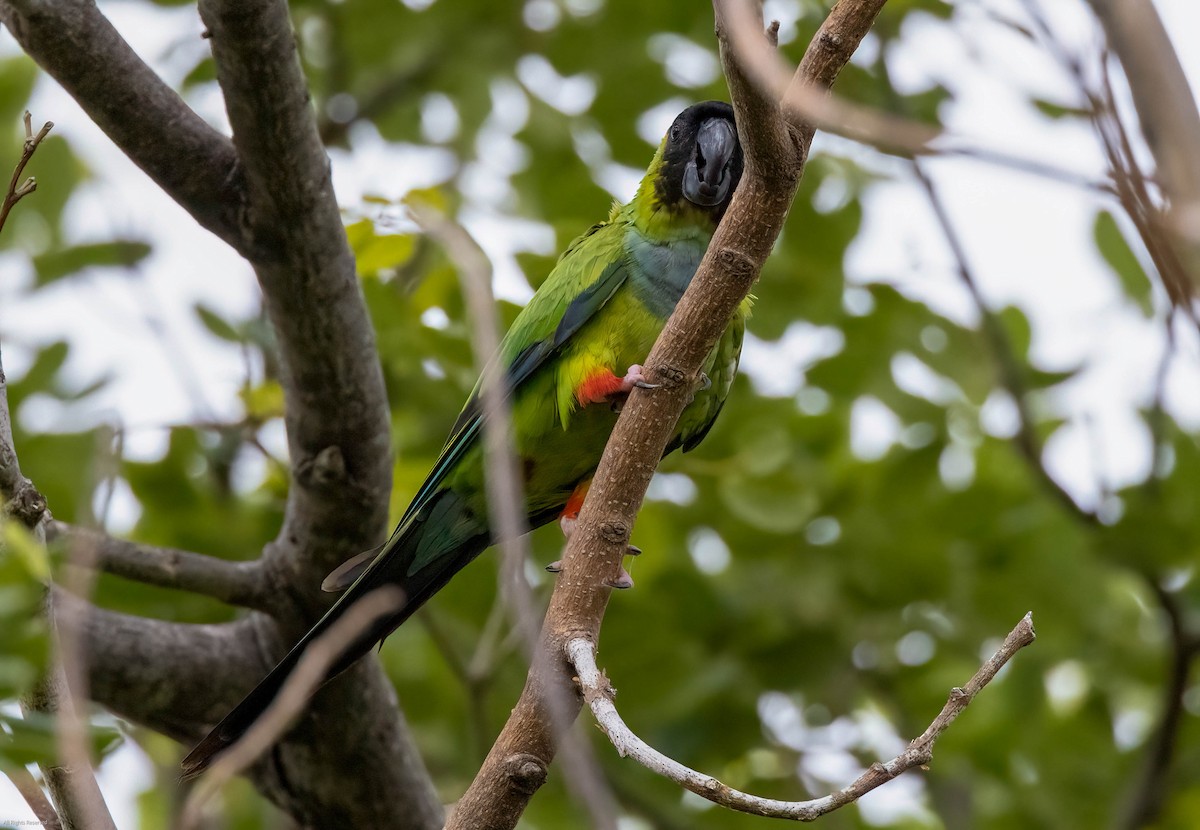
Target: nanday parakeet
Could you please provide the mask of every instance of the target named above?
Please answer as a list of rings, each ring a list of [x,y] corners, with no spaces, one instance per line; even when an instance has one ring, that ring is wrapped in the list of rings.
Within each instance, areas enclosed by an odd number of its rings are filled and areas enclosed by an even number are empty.
[[[729,104],[707,101],[687,108],[676,118],[653,159],[634,198],[572,243],[502,340],[496,365],[506,367],[512,409],[514,450],[523,469],[528,525],[535,528],[563,516],[565,529],[577,511],[618,416],[613,405],[635,386],[645,383],[639,367],[692,278],[742,174],[743,157]],[[200,773],[216,755],[239,738],[273,699],[309,643],[327,630],[355,601],[385,584],[398,585],[405,593],[405,606],[370,629],[338,660],[328,677],[338,674],[394,630],[491,543],[483,468],[481,383],[477,383],[433,469],[383,547],[351,559],[324,581],[326,590],[348,589],[334,606],[247,697],[183,760],[185,776]],[[667,453],[678,447],[689,450],[704,438],[723,405],[736,372],[749,303],[744,302],[702,368],[708,380],[682,414]]]

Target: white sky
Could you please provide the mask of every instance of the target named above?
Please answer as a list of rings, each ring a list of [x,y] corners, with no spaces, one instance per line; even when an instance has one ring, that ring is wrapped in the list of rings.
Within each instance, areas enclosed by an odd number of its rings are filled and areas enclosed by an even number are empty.
[[[198,301],[236,319],[256,308],[257,287],[249,267],[153,186],[53,83],[42,81],[30,106],[36,123],[51,118],[96,175],[69,205],[66,225],[73,243],[125,235],[150,238],[155,252],[134,274],[98,272],[25,296],[30,277],[22,256],[0,252],[0,320],[6,370],[19,377],[32,356],[29,347],[65,337],[74,345],[67,371],[82,385],[111,372],[115,381],[77,410],[48,401],[31,401],[20,415],[33,430],[67,429],[102,419],[126,424],[128,451],[143,458],[162,452],[166,426],[197,419],[238,418],[235,393],[245,372],[238,349],[217,343],[199,326],[191,307]],[[1033,359],[1042,369],[1088,366],[1082,377],[1047,403],[1073,421],[1054,436],[1047,449],[1050,470],[1079,500],[1094,506],[1104,490],[1144,477],[1150,463],[1148,435],[1131,410],[1149,399],[1162,348],[1161,327],[1121,300],[1118,286],[1091,244],[1092,222],[1101,203],[1090,193],[1006,169],[949,159],[929,162],[989,304],[1019,304],[1033,320]],[[922,90],[935,78],[953,90],[955,102],[943,114],[952,133],[986,146],[1100,177],[1104,161],[1087,126],[1046,120],[1024,102],[1030,91],[1070,104],[1071,87],[1049,59],[1018,37],[986,21],[979,4],[963,2],[957,26],[913,20],[892,71],[897,84]],[[884,278],[954,319],[971,320],[974,315],[923,197],[911,186],[905,166],[821,135],[817,142],[894,174],[897,181],[874,188],[866,201],[865,229],[849,255],[848,270],[854,280]],[[504,200],[507,175],[525,161],[522,147],[507,139],[521,124],[508,122],[490,125],[494,145],[508,148],[468,176],[477,205],[465,218],[498,263],[500,294],[519,299],[529,292],[510,255],[521,245],[551,253],[553,235],[535,223],[506,221],[493,207]],[[357,130],[351,153],[334,153],[335,183],[342,206],[355,207],[365,192],[394,196],[432,181],[444,160],[387,145],[369,131]],[[191,34],[200,31],[193,9],[108,1],[103,9],[139,52],[174,83],[207,46]],[[766,389],[779,376],[794,378],[830,343],[821,332],[800,325],[779,345],[748,343],[745,370]],[[1193,332],[1181,331],[1168,389],[1169,409],[1186,424],[1200,429],[1200,346]],[[136,826],[134,797],[148,779],[147,765],[135,749],[122,749],[100,771],[118,826]],[[875,454],[897,437],[886,413],[868,406],[855,413],[856,444]],[[1043,0],[1055,23],[1082,45],[1092,43],[1090,22],[1080,0]],[[1192,0],[1156,0],[1170,33],[1200,32],[1200,5]],[[595,164],[596,180],[627,199],[637,178],[630,170]],[[563,87],[534,60],[521,65],[520,81],[544,97]],[[6,780],[0,778],[0,822],[32,816]],[[214,124],[226,124],[219,95],[212,90],[190,97],[190,103]],[[657,137],[686,97],[646,116],[642,133]],[[109,522],[118,530],[134,521],[136,504],[118,497]],[[509,103],[504,112],[519,112],[525,94],[515,82],[493,89]],[[1200,87],[1200,49],[1180,53],[1194,90]],[[663,62],[672,73],[706,72],[703,57]],[[897,375],[920,389],[937,382],[902,364]],[[987,0],[986,6],[1021,20],[1019,0]],[[603,143],[585,134],[577,136],[581,154],[603,156]],[[0,56],[18,51],[7,33],[0,35]],[[786,19],[795,0],[770,0]],[[899,795],[898,808],[915,804],[919,791]],[[586,84],[572,79],[574,98],[589,95]],[[667,38],[652,46],[666,56],[675,44]]]

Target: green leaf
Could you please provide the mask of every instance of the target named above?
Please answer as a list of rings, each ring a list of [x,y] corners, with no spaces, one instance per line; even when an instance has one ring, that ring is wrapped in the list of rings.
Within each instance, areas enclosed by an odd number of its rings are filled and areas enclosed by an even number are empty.
[[[1101,211],[1097,215],[1094,225],[1094,237],[1098,250],[1116,275],[1127,296],[1134,301],[1147,317],[1153,314],[1152,295],[1152,284],[1139,259],[1127,240],[1113,215],[1107,211]]]
[[[37,285],[41,287],[87,268],[96,267],[131,267],[140,262],[151,253],[151,246],[145,242],[134,240],[117,240],[109,242],[84,244],[54,251],[34,257]]]
[[[1075,106],[1058,104],[1044,99],[1033,98],[1032,103],[1041,113],[1053,119],[1061,119],[1070,117],[1087,118],[1091,116],[1091,110],[1086,107]]]
[[[209,56],[200,61],[184,78],[182,82],[182,89],[187,90],[217,80],[215,61]],[[180,0],[180,5],[185,4],[189,0]]]
[[[257,421],[264,421],[274,417],[283,417],[285,408],[285,398],[283,389],[279,382],[271,380],[257,386],[245,388],[241,391],[240,396],[245,407],[247,416]]]
[[[1014,356],[1019,362],[1023,363],[1027,362],[1032,335],[1031,325],[1024,311],[1015,306],[1008,306],[995,313],[1007,337]]]
[[[48,582],[50,578],[50,567],[45,548],[36,542],[27,530],[14,521],[5,521],[0,527],[2,531],[2,544],[13,557],[20,562],[29,576],[39,581]]]
[[[246,339],[235,327],[206,305],[198,302],[194,307],[195,312],[205,327],[213,334],[223,340],[236,343],[241,343]]]
[[[1046,371],[1030,367],[1026,369],[1025,378],[1029,386],[1036,389],[1047,389],[1061,384],[1075,377],[1083,369],[1081,367],[1060,371]]]
[[[48,715],[32,712],[20,717],[0,713],[0,763],[23,765],[46,762],[52,763],[58,760],[58,739],[55,719]],[[102,758],[116,749],[123,740],[121,733],[111,726],[88,724],[86,733],[92,757]]]
[[[415,246],[414,237],[409,234],[390,234],[382,236],[376,236],[358,250],[356,254],[359,271],[365,275],[377,274],[382,271],[392,270],[403,265],[411,258]]]

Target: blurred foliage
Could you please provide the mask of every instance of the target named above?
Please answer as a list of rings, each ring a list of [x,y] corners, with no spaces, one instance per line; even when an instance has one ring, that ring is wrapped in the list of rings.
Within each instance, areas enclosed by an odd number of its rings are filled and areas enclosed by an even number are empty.
[[[600,652],[629,724],[658,749],[737,786],[779,798],[804,798],[844,783],[846,765],[889,757],[920,731],[1022,614],[1031,609],[1041,636],[942,738],[928,774],[910,774],[908,809],[879,814],[852,806],[822,821],[825,827],[1108,827],[1128,799],[1160,712],[1171,642],[1153,585],[1172,595],[1189,624],[1200,624],[1200,588],[1194,579],[1200,456],[1197,438],[1161,412],[1142,413],[1159,442],[1150,479],[1109,497],[1104,524],[1083,521],[1056,498],[1005,429],[986,426],[985,409],[1013,409],[988,339],[881,282],[848,285],[842,264],[863,223],[863,198],[878,176],[851,158],[818,152],[811,162],[786,230],[763,275],[750,331],[769,365],[739,379],[726,410],[702,449],[666,461],[635,530],[637,588],[613,597]],[[472,178],[500,163],[504,187],[483,201],[497,213],[545,222],[561,247],[609,209],[608,174],[643,167],[652,152],[638,123],[651,110],[724,95],[707,6],[627,0],[527,0],[523,3],[369,0],[293,0],[294,18],[323,133],[332,145],[352,146],[355,129],[375,129],[388,142],[443,149],[454,161],[439,190],[451,205],[472,202]],[[239,345],[254,368],[239,393],[246,417],[240,424],[175,426],[156,461],[123,461],[119,474],[141,510],[133,538],[227,557],[252,558],[280,525],[287,484],[286,466],[267,449],[283,415],[271,334],[260,316],[236,321],[199,305],[195,315],[216,340]],[[346,215],[391,397],[397,514],[423,480],[475,376],[457,278],[440,251],[393,220],[396,204],[373,198]],[[486,556],[390,640],[382,655],[444,799],[454,800],[470,781],[520,689],[525,674],[506,625],[497,626],[495,559]],[[42,186],[19,209],[5,235],[30,261],[29,291],[57,290],[92,267],[131,267],[150,252],[142,239],[74,240],[63,222],[68,198],[89,176],[65,140],[47,140],[31,168]],[[61,520],[89,521],[96,490],[97,433],[50,434],[28,418],[27,402],[41,397],[81,407],[104,379],[79,387],[64,381],[67,343],[42,344],[10,387],[21,460]],[[11,699],[32,683],[45,658],[39,555],[10,527],[0,563],[0,698]],[[837,88],[851,98],[934,123],[950,92],[939,86],[903,92],[890,86],[880,61],[916,17],[928,23],[953,14],[941,0],[892,0],[867,44],[869,58],[846,69]],[[757,828],[764,821],[703,806],[613,752],[598,736],[595,748],[634,828]],[[186,621],[224,621],[234,613],[210,600],[102,577],[97,601],[124,611]],[[1164,827],[1200,826],[1200,686],[1189,689]],[[1151,281],[1114,215],[1098,213],[1094,243],[1130,302],[1153,314]],[[142,828],[165,828],[177,807],[174,743],[135,729],[131,733],[160,772],[139,800]],[[1029,364],[1031,325],[1021,308],[997,311],[1019,373],[1035,396],[1073,378]],[[556,770],[523,819],[527,828],[583,826]],[[16,124],[37,77],[31,61],[11,58],[0,65],[0,124]],[[831,343],[789,387],[761,382],[792,338],[817,334]],[[228,828],[281,826],[246,784],[227,789]],[[784,32],[784,52],[794,61],[824,15],[818,0],[781,0],[798,21]],[[865,410],[886,417],[893,440],[869,450],[854,446],[852,421]],[[210,58],[178,72],[184,96],[207,94],[216,81]],[[39,734],[5,716],[0,728],[0,761],[21,761],[14,736]],[[557,558],[561,537],[553,527],[533,536],[538,563]],[[519,258],[532,285],[543,279],[554,257],[526,253]],[[1030,106],[1053,118],[1078,118],[1080,111],[1030,95]],[[15,158],[20,133],[0,128],[0,158]],[[915,389],[899,366],[920,369],[937,390]],[[1042,441],[1061,424],[1032,406]],[[543,600],[551,579],[530,568]]]

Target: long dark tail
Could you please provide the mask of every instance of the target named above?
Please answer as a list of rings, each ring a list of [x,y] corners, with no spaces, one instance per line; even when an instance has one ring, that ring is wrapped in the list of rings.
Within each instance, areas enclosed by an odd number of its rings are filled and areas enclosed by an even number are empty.
[[[334,663],[325,678],[326,682],[342,672],[399,626],[490,544],[486,530],[472,515],[460,498],[449,490],[433,496],[409,525],[393,538],[366,571],[278,664],[182,761],[183,778],[190,778],[203,772],[215,757],[239,739],[273,701],[310,644],[327,631],[354,603],[383,585],[396,585],[404,591],[405,603],[396,613],[382,618],[353,642]],[[430,557],[429,544],[435,540],[424,539],[429,532],[446,535],[449,543],[413,574],[407,573],[420,554],[423,558]],[[438,521],[427,522],[434,515]],[[470,529],[480,530],[472,536]]]

